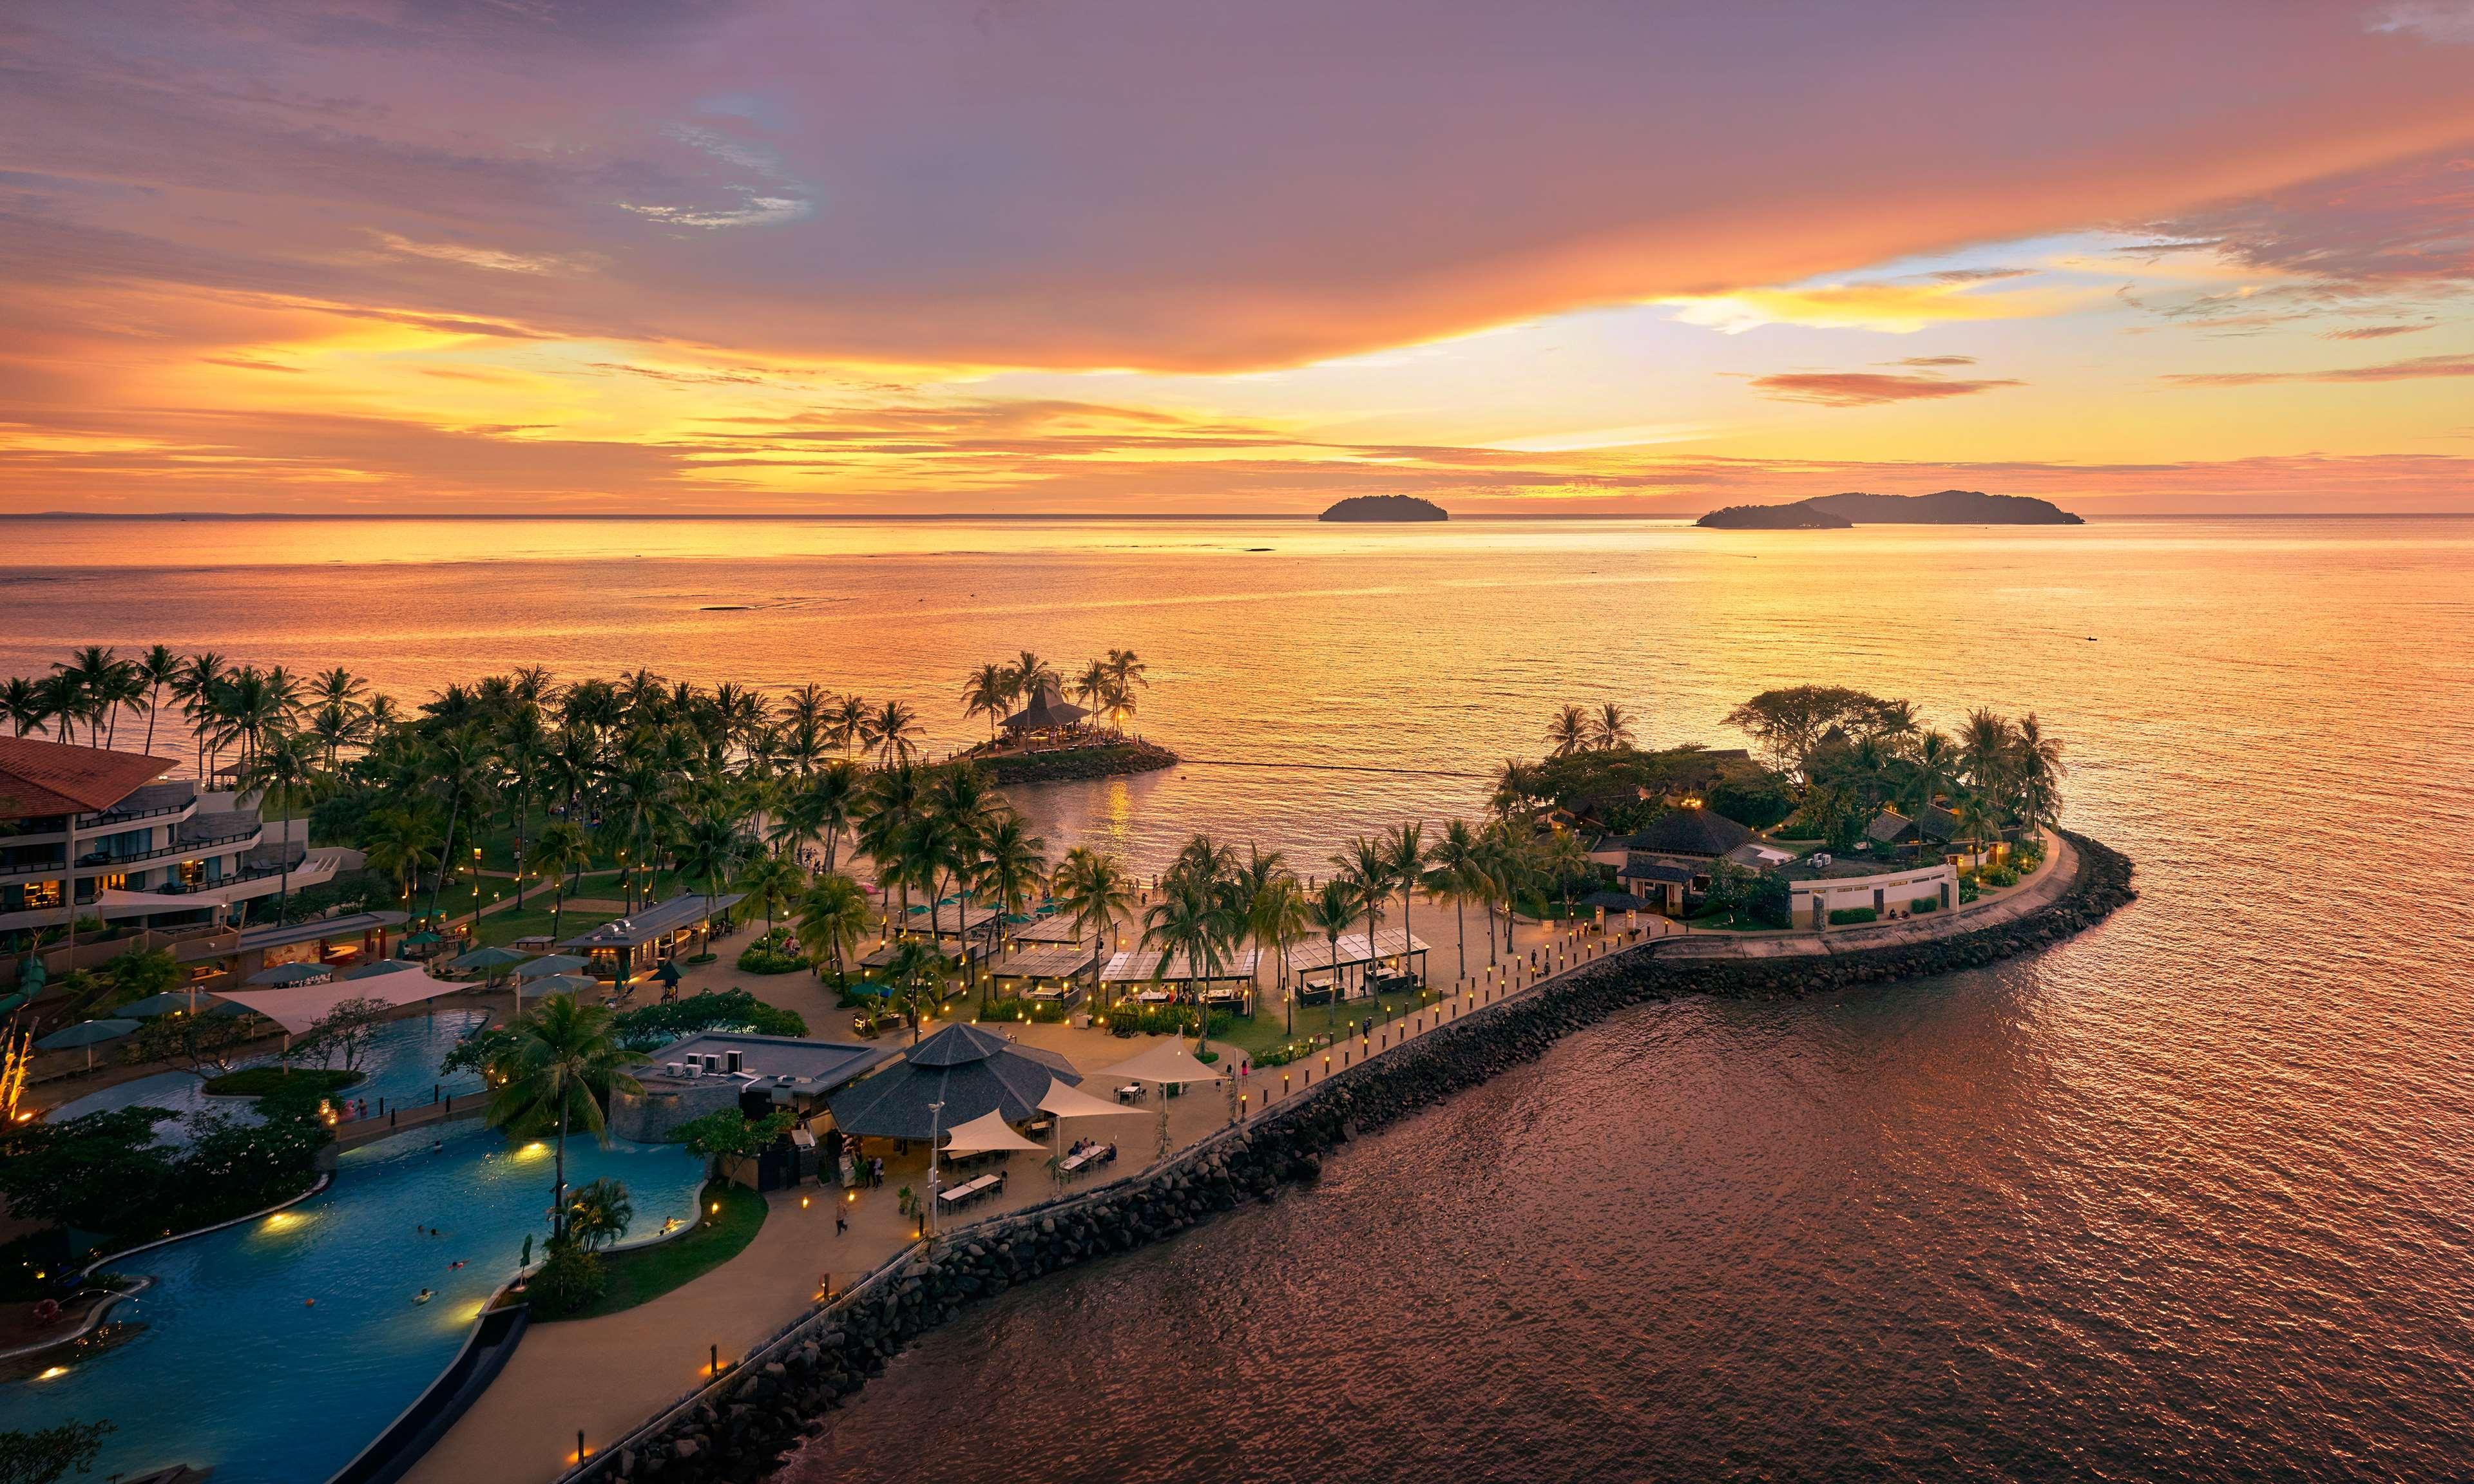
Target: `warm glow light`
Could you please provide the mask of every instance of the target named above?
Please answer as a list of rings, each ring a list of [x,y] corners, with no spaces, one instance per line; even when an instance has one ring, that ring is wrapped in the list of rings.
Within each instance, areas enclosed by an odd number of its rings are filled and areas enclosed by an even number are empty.
[[[53,1366],[45,1369],[37,1374],[36,1380],[48,1380],[67,1374],[66,1367]]]

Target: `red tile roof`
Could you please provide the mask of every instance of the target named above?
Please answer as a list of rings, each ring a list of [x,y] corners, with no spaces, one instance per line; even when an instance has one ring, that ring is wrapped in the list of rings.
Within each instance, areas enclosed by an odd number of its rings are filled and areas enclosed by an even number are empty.
[[[36,817],[106,810],[176,765],[173,759],[27,738],[0,737],[0,818]]]

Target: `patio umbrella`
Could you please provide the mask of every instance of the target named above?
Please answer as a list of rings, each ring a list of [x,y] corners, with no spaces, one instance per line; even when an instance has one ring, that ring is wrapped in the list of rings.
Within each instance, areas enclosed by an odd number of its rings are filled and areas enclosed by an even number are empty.
[[[471,950],[450,960],[448,967],[456,970],[492,969],[524,962],[528,956],[511,948],[495,945],[487,945]]]
[[[653,976],[667,987],[675,987],[680,981],[682,976],[674,964],[668,961],[664,961],[655,971]]]
[[[552,954],[538,957],[515,969],[515,977],[523,980],[557,974],[567,974],[590,967],[587,959],[573,955]]]
[[[424,928],[408,935],[401,940],[401,944],[406,946],[426,946],[439,945],[445,941],[439,934],[434,931]]]
[[[38,1049],[51,1050],[84,1047],[86,1052],[86,1069],[92,1068],[94,1045],[125,1037],[141,1028],[139,1022],[133,1019],[107,1018],[87,1020],[53,1033],[36,1041],[35,1044]]]
[[[192,1009],[192,996],[184,993],[167,992],[148,996],[117,1008],[115,1014],[122,1017],[151,1018],[166,1014]]]
[[[334,976],[333,967],[325,964],[301,962],[281,965],[262,970],[249,979],[248,984],[254,987],[279,987],[326,982]]]
[[[587,976],[565,974],[553,974],[522,982],[520,986],[520,997],[535,997],[555,993],[581,994],[600,989],[600,981]]]

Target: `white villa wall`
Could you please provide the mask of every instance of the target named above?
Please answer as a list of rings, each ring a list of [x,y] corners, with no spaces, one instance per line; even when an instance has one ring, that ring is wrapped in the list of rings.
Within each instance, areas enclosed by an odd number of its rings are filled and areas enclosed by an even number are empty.
[[[1831,911],[1874,907],[1876,891],[1881,894],[1881,908],[1884,918],[1906,907],[1914,899],[1928,896],[1943,899],[1946,906],[1954,907],[1959,897],[1956,871],[1945,862],[1866,876],[1843,877],[1792,882],[1790,886],[1791,920],[1798,928],[1811,925],[1814,900],[1819,898],[1824,925]]]

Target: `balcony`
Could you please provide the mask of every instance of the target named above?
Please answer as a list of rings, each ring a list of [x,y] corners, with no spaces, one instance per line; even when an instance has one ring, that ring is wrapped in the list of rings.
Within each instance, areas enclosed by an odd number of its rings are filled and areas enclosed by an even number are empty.
[[[200,838],[188,838],[146,851],[117,854],[100,851],[85,852],[79,857],[73,870],[81,876],[124,873],[151,862],[221,853],[248,845],[263,832],[253,816],[245,828]],[[42,864],[0,865],[0,882],[61,876],[64,868],[57,858]]]

